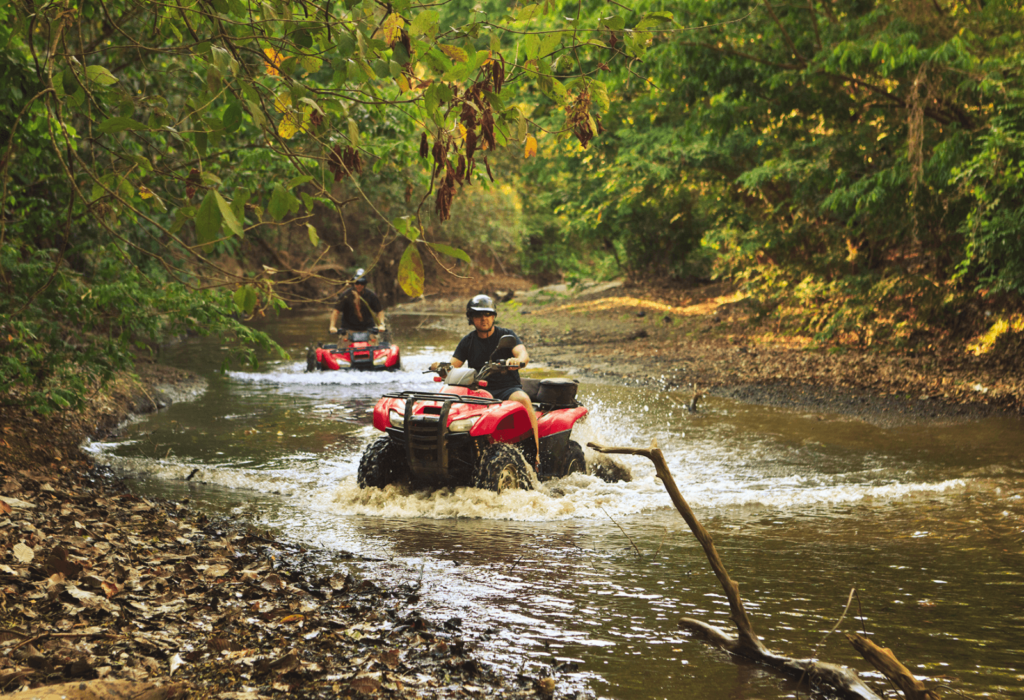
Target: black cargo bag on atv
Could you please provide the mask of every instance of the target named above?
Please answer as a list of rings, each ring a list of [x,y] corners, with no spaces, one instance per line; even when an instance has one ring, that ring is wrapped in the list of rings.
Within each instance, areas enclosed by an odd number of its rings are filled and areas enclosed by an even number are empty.
[[[578,381],[564,378],[537,379],[523,378],[522,383],[523,389],[534,403],[556,408],[576,407],[575,399],[578,387]]]

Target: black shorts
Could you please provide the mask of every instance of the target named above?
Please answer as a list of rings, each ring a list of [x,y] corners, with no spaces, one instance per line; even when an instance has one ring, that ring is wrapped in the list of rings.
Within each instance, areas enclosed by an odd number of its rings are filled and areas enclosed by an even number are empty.
[[[514,385],[516,386],[506,387],[501,389],[489,390],[493,397],[504,401],[508,400],[511,395],[517,391],[522,391],[522,385]]]

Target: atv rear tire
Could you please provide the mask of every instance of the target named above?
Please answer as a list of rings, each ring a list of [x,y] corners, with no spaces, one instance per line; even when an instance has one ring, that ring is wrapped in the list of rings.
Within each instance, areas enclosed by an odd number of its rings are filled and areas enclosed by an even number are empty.
[[[516,489],[531,490],[533,486],[533,471],[527,462],[522,452],[514,446],[506,443],[495,443],[484,450],[474,470],[474,487],[500,492],[507,489]]]
[[[308,348],[306,358],[306,372],[312,372],[319,368],[316,359],[316,352],[313,348]]]
[[[357,481],[360,488],[366,488],[370,487],[381,488],[387,485],[404,479],[408,473],[404,448],[387,436],[382,436],[373,441],[364,451],[357,470]]]
[[[561,475],[566,476],[573,473],[586,473],[587,469],[585,459],[584,451],[581,445],[575,441],[569,440]]]

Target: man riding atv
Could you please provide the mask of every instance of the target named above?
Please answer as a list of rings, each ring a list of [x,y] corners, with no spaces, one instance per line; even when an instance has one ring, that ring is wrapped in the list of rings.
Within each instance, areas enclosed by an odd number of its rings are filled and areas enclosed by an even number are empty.
[[[383,307],[378,297],[371,291],[366,289],[367,281],[364,270],[358,269],[352,283],[352,287],[341,296],[336,306],[331,312],[329,329],[332,334],[338,332],[340,320],[342,329],[358,331],[366,331],[375,327],[380,334],[386,330]]]
[[[459,368],[466,364],[478,371],[491,360],[504,360],[507,367],[514,370],[527,365],[529,356],[524,344],[512,330],[495,326],[496,310],[494,301],[486,294],[475,295],[466,305],[467,320],[475,329],[462,338],[455,350],[450,362],[453,368]],[[488,391],[496,399],[513,401],[523,405],[529,418],[534,437],[535,450],[533,462],[536,468],[540,457],[538,423],[531,399],[523,389],[517,370],[492,376],[488,379]],[[499,340],[505,336],[512,336],[516,342],[510,350],[499,348]],[[439,363],[434,363],[430,368],[437,372]]]

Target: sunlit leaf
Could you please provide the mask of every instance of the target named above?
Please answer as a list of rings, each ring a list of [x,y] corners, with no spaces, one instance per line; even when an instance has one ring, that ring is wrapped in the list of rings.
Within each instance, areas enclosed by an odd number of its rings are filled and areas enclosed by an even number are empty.
[[[265,65],[267,74],[271,76],[280,76],[280,71],[278,70],[281,64],[286,57],[282,54],[278,53],[274,48],[264,48],[264,54],[266,57]]]
[[[291,110],[292,104],[292,98],[290,92],[285,91],[275,96],[274,105],[275,108],[279,113],[286,114]]]
[[[424,270],[422,260],[415,243],[410,243],[406,248],[399,262],[398,275],[398,282],[403,291],[410,297],[418,297],[423,294],[424,286]]]
[[[424,35],[433,38],[437,32],[440,19],[440,15],[438,11],[430,9],[419,13],[412,22],[410,29],[410,33],[416,36]]]
[[[238,236],[243,236],[243,229],[235,215],[231,207],[224,199],[217,190],[211,190],[223,219],[223,223],[230,232]]]
[[[318,235],[317,230],[312,224],[307,224],[307,231],[308,235],[311,245],[315,247],[319,245],[320,240]]]
[[[86,75],[89,80],[103,86],[107,86],[115,84],[119,82],[117,78],[113,76],[107,68],[99,65],[91,65],[86,67]]]
[[[390,47],[394,45],[396,41],[400,38],[402,30],[406,23],[399,13],[391,13],[384,21],[381,28],[384,41]]]
[[[439,47],[441,51],[453,61],[463,63],[468,60],[468,54],[462,48],[448,44],[441,44]]]
[[[525,148],[525,158],[529,158],[537,154],[538,144],[537,140],[533,135],[528,135],[526,139]]]

